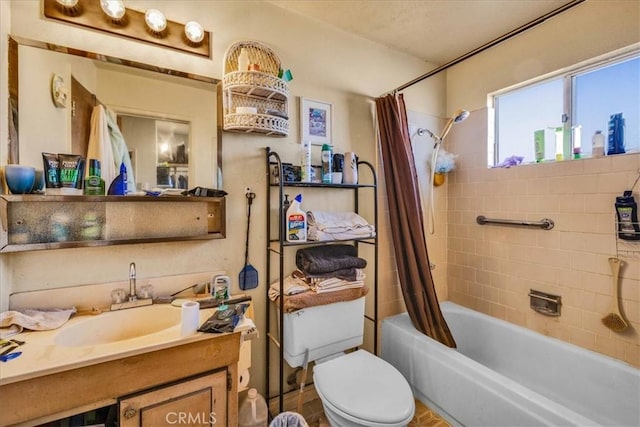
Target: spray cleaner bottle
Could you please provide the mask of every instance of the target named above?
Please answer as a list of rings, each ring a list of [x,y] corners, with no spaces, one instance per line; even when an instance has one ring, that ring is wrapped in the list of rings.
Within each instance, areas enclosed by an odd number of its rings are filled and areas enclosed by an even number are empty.
[[[306,242],[307,238],[307,214],[301,209],[300,204],[302,201],[302,195],[298,194],[291,203],[286,213],[286,240],[289,242]]]

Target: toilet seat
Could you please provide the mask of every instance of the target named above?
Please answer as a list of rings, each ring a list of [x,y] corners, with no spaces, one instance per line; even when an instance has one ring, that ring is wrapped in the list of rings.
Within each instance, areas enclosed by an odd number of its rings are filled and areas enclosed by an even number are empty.
[[[413,396],[410,386],[400,372],[389,363],[362,349],[314,366],[314,381],[316,390],[324,404],[345,418],[357,422],[364,422],[371,426],[404,425],[409,423],[413,417],[415,410],[415,405]]]

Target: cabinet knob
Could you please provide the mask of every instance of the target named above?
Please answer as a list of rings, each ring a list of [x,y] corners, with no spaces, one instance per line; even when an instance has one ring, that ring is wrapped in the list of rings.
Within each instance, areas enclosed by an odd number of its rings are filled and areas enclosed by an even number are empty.
[[[137,411],[136,409],[132,407],[129,407],[125,409],[123,414],[126,419],[130,419],[136,416]]]

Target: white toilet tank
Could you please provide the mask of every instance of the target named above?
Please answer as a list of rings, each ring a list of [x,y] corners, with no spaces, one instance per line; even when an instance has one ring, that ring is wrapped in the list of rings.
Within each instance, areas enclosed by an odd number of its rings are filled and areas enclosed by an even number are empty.
[[[361,345],[363,341],[365,296],[354,300],[306,308],[290,313],[284,313],[284,331],[282,339],[284,346],[284,358],[291,367],[303,366],[306,350],[309,349],[309,362]]]

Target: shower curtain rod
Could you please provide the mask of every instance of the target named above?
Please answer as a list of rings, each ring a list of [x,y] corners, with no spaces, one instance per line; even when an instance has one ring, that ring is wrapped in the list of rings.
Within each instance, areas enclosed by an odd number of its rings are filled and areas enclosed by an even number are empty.
[[[586,1],[587,0],[572,0],[572,1],[513,30],[475,49],[436,68],[420,76],[405,84],[400,86],[390,93],[399,92],[423,80],[449,68],[452,66],[488,49],[525,31],[565,11]]]

